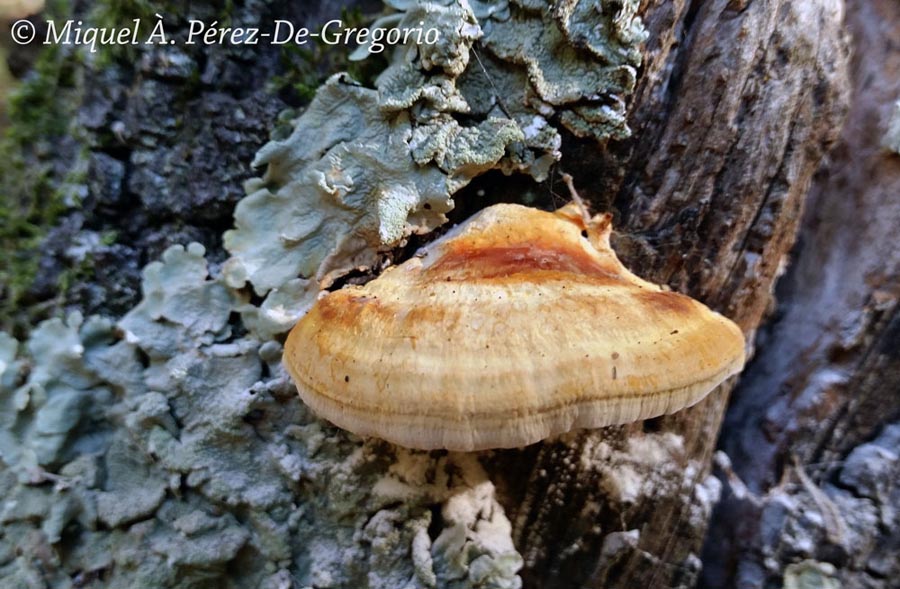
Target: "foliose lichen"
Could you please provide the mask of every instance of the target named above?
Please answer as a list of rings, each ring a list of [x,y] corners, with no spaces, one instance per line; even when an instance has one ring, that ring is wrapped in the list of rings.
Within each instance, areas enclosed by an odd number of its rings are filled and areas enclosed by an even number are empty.
[[[829,563],[810,560],[805,560],[798,563],[793,563],[787,566],[785,570],[784,589],[840,589],[843,585],[835,576],[836,570],[834,566]]]
[[[65,586],[74,569],[111,587],[192,587],[227,573],[237,586],[272,587],[293,576],[304,585],[343,587],[518,587],[519,558],[510,539],[510,526],[494,496],[494,488],[474,456],[450,455],[435,461],[426,453],[397,449],[376,440],[363,441],[319,421],[302,405],[280,364],[280,345],[231,335],[227,318],[244,303],[219,281],[207,278],[201,247],[173,247],[145,270],[143,302],[117,324],[98,318],[47,321],[37,327],[24,347],[5,334],[0,335],[0,393],[4,419],[0,426],[0,452],[7,467],[0,482],[6,501],[0,517],[5,532],[0,548],[0,579],[29,587],[46,578],[54,586]],[[80,548],[62,559],[56,549],[76,530]],[[249,559],[266,563],[229,573],[229,565]],[[432,522],[432,505],[443,505],[442,522]]]
[[[888,149],[900,155],[900,99],[895,104],[888,124],[888,128],[883,140],[883,145]]]
[[[235,229],[225,234],[225,246],[232,256],[223,270],[229,285],[237,287],[249,282],[259,295],[278,298],[244,314],[262,338],[287,330],[307,309],[318,289],[356,268],[372,268],[379,252],[395,246],[411,233],[426,232],[445,221],[455,193],[480,174],[495,168],[507,173],[524,172],[541,181],[560,156],[560,125],[577,135],[603,140],[627,137],[624,97],[632,91],[641,55],[638,47],[645,37],[635,1],[567,2],[467,2],[463,0],[420,2],[393,0],[387,4],[392,11],[372,26],[442,31],[437,44],[401,44],[373,89],[363,88],[340,73],[326,82],[304,113],[294,121],[292,135],[263,147],[253,165],[267,165],[263,178],[247,182],[248,197],[239,203],[235,215]]]

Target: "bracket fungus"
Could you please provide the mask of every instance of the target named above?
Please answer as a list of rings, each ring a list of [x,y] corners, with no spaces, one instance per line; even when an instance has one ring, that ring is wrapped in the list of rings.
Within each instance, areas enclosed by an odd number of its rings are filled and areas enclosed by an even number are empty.
[[[609,246],[610,214],[585,219],[574,202],[552,213],[509,203],[489,207],[423,249],[418,255],[363,286],[350,286],[323,295],[290,332],[283,359],[304,401],[320,416],[347,430],[419,449],[475,450],[523,446],[570,430],[626,423],[671,413],[695,404],[727,378],[743,369],[745,339],[736,324],[691,298],[640,279],[624,267]]]

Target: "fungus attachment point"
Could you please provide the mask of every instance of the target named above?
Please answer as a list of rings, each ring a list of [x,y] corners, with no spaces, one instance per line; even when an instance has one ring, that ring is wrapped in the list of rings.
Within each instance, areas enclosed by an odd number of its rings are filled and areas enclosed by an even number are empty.
[[[744,363],[744,339],[737,325],[694,300],[640,279],[623,266],[609,247],[610,217],[602,214],[586,221],[574,202],[553,213],[505,203],[487,208],[424,249],[422,253],[363,286],[349,286],[323,296],[289,333],[283,359],[304,401],[322,417],[357,434],[376,436],[404,446],[426,449],[474,450],[523,446],[569,430],[625,423],[672,413],[697,402],[728,377],[740,371]]]

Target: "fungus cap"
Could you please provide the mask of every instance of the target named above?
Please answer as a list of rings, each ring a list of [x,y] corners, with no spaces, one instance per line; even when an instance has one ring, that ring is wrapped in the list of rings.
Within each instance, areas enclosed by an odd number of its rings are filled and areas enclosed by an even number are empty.
[[[290,332],[283,358],[303,400],[320,416],[356,434],[379,437],[404,446],[423,449],[474,450],[523,446],[569,430],[620,424],[669,414],[694,404],[744,365],[744,338],[738,326],[695,300],[640,279],[621,264],[609,246],[610,216],[601,214],[586,223],[574,204],[551,213],[508,203],[489,207],[425,248],[420,254],[363,286],[351,286],[323,295]]]

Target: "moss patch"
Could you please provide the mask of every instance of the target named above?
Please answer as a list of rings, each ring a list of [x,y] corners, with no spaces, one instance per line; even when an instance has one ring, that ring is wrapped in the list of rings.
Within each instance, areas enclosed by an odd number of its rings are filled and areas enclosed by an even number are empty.
[[[64,211],[77,204],[79,191],[71,189],[83,180],[84,162],[82,157],[69,158],[66,169],[55,167],[41,156],[58,148],[63,137],[79,156],[86,153],[78,144],[79,140],[70,128],[71,119],[80,101],[81,89],[78,77],[78,55],[62,46],[47,46],[40,54],[30,74],[10,95],[8,109],[10,124],[0,141],[0,249],[8,253],[0,259],[0,324],[7,326],[21,321],[15,317],[22,310],[23,299],[37,272],[38,257],[35,252],[49,228]],[[67,5],[58,2],[48,7],[48,18],[64,18],[68,13]]]

